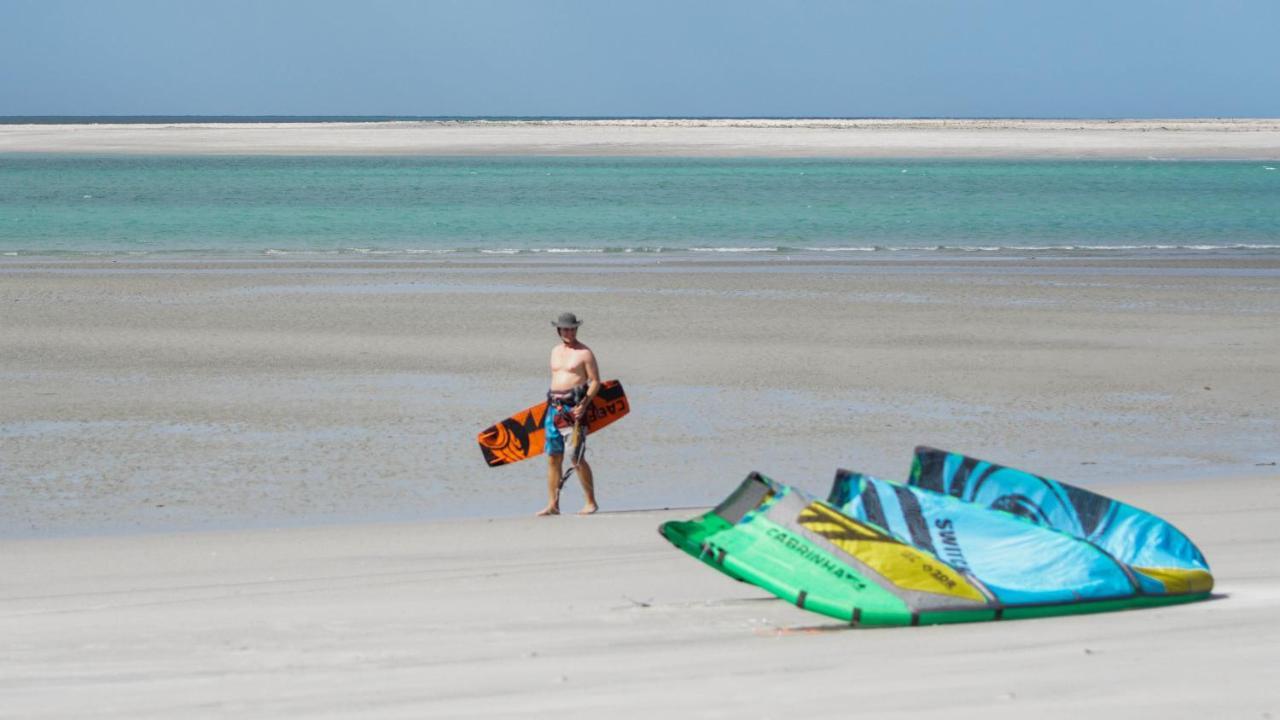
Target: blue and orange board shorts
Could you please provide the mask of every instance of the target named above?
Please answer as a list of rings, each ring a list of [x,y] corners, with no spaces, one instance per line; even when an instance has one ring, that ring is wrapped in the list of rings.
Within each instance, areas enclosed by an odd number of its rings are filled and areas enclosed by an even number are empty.
[[[573,427],[572,411],[585,395],[587,386],[583,384],[570,391],[548,391],[548,406],[544,421],[545,441],[544,446],[546,455],[561,455],[565,452],[566,440],[564,431]]]

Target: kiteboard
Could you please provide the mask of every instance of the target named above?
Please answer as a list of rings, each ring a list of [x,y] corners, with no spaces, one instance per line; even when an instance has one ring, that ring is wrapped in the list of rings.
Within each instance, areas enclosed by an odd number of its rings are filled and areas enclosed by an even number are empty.
[[[544,401],[500,421],[480,432],[477,439],[486,463],[492,467],[513,463],[541,454],[545,446],[545,435],[544,424],[549,404]],[[629,412],[629,403],[621,383],[615,379],[603,383],[597,395],[593,398],[584,415],[587,433],[593,433],[617,421]]]

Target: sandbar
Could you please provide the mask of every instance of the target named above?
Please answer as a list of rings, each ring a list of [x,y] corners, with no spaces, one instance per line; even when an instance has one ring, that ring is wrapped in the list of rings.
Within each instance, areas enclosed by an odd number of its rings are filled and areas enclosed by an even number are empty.
[[[1280,119],[1057,120],[727,119],[683,120],[625,120],[404,121],[357,123],[223,123],[0,125],[0,153],[222,155],[633,156],[843,158],[990,158],[995,159],[1280,160]]]

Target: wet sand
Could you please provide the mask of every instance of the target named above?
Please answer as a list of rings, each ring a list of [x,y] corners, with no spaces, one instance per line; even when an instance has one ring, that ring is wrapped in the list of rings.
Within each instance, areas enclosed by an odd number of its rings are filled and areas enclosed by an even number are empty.
[[[525,261],[252,260],[236,261],[4,261],[0,272],[6,401],[0,405],[0,445],[8,478],[0,516],[0,536],[519,515],[541,507],[541,469],[536,462],[486,469],[473,438],[481,428],[541,399],[554,334],[548,321],[567,309],[586,319],[581,338],[597,351],[604,376],[622,380],[633,402],[632,417],[590,439],[606,509],[706,506],[752,469],[795,483],[826,482],[840,465],[895,479],[905,473],[913,445],[928,444],[1026,467],[1076,483],[1248,474],[1275,460],[1280,429],[1280,264],[1273,260],[1173,260],[839,261],[823,257],[734,262],[574,258]]]
[[[4,476],[0,514],[0,688],[12,717],[372,717],[693,716],[879,713],[918,716],[1262,717],[1279,712],[1272,686],[1280,580],[1275,566],[1280,388],[1280,262],[1256,257],[861,261],[802,256],[750,261],[564,258],[522,260],[0,259],[0,380],[0,463]],[[838,465],[901,479],[916,443],[966,452],[1098,489],[1156,512],[1185,530],[1203,549],[1219,582],[1216,600],[1182,607],[1037,621],[852,632],[701,567],[657,536],[657,523],[718,501],[751,469],[821,494]],[[473,442],[479,427],[541,397],[553,335],[548,320],[572,309],[607,376],[624,380],[633,415],[591,439],[602,507],[619,513],[537,520],[527,517],[545,501],[539,461],[489,470]],[[582,495],[570,486],[564,508],[574,510]]]

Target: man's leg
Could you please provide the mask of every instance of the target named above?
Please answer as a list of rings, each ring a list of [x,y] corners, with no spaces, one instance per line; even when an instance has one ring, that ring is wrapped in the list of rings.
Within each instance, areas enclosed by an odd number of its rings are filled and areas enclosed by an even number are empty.
[[[547,506],[535,515],[542,516],[559,514],[559,503],[560,479],[562,474],[563,452],[555,454],[548,454],[548,481],[549,501]]]
[[[564,439],[555,424],[555,418],[562,409],[558,406],[553,406],[548,409],[544,419],[545,450],[548,460],[548,486],[549,500],[547,506],[535,515],[542,516],[559,514],[559,500],[565,444]]]
[[[599,509],[594,494],[594,487],[592,470],[588,462],[584,458],[575,466],[586,498],[586,503],[582,509],[578,512],[579,516],[594,513]]]

